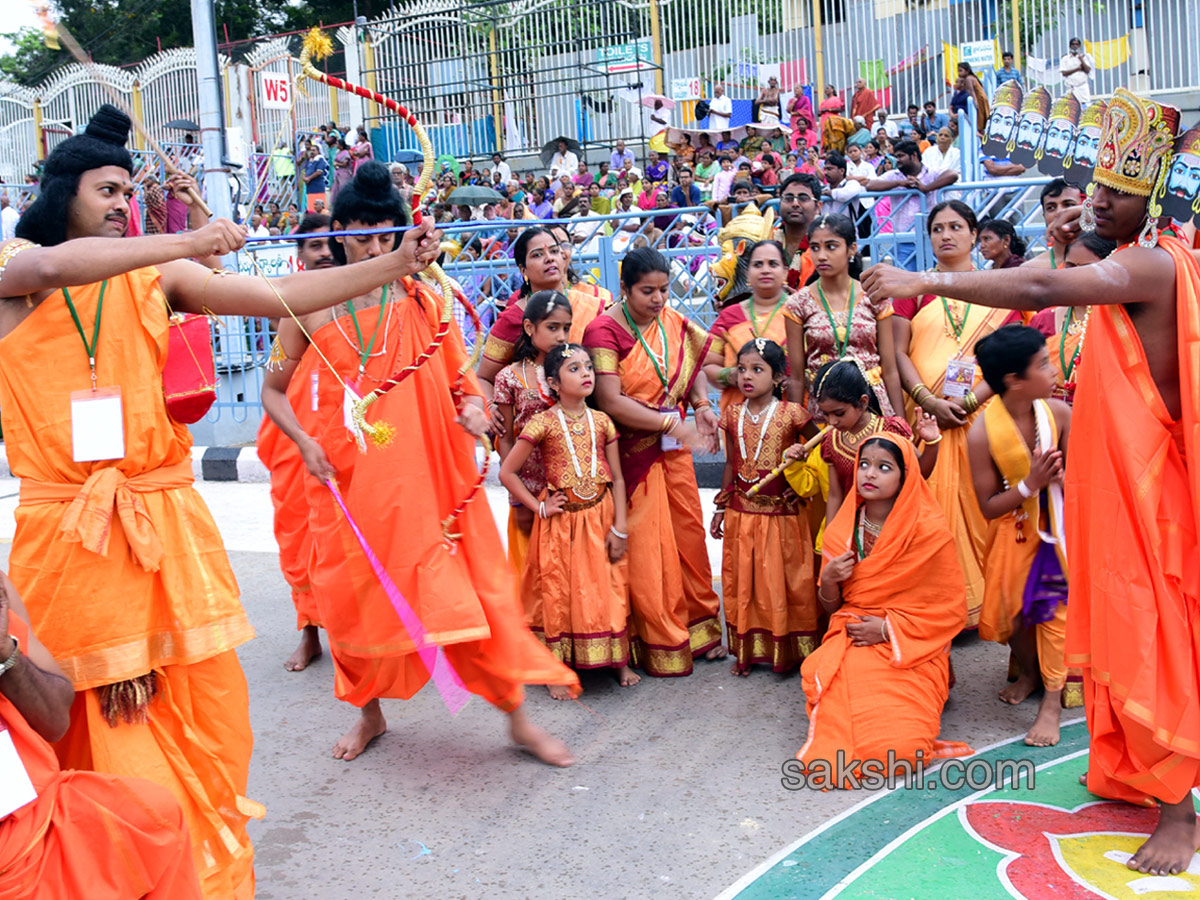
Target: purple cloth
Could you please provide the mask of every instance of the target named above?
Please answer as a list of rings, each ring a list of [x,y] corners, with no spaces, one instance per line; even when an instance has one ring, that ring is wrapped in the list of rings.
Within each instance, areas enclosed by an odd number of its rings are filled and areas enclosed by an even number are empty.
[[[1060,603],[1065,604],[1068,598],[1068,585],[1054,546],[1041,541],[1024,588],[1022,603],[1022,620],[1025,625],[1039,624],[1052,620]]]

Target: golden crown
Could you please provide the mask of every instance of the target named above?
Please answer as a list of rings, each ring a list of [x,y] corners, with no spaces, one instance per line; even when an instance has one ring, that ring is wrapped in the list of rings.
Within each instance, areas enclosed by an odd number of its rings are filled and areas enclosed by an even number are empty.
[[[1083,112],[1081,117],[1078,122],[1078,129],[1090,127],[1098,128],[1102,127],[1107,107],[1106,101],[1100,100],[1096,100],[1089,105]]]
[[[1039,87],[1025,95],[1020,114],[1033,113],[1039,113],[1044,117],[1048,117],[1051,105],[1051,96],[1045,88]]]
[[[1078,100],[1072,92],[1054,101],[1050,115],[1050,119],[1064,119],[1075,125],[1079,117],[1080,105]]]
[[[995,92],[992,99],[992,106],[1008,106],[1014,109],[1020,109],[1023,95],[1022,87],[1014,80],[1003,83]]]
[[[1099,152],[1093,176],[1095,182],[1125,193],[1146,197],[1152,193],[1165,160],[1169,158],[1176,132],[1180,123],[1180,109],[1140,98],[1123,89],[1117,89],[1107,108],[1102,127]]]

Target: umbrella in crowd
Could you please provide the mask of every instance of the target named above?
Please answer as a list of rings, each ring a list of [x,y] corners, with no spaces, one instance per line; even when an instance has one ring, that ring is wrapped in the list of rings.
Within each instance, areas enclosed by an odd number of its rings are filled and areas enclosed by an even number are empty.
[[[449,196],[447,202],[454,205],[478,206],[483,204],[496,203],[503,199],[501,195],[493,189],[483,186],[467,185],[455,189]]]
[[[163,127],[173,129],[191,132],[198,132],[201,130],[198,124],[190,120],[181,118],[172,120],[166,123]]]
[[[581,152],[582,148],[580,144],[577,140],[560,135],[545,144],[539,154],[541,160],[545,165],[549,166],[553,157],[558,150],[558,144],[564,141],[569,151],[577,154]]]

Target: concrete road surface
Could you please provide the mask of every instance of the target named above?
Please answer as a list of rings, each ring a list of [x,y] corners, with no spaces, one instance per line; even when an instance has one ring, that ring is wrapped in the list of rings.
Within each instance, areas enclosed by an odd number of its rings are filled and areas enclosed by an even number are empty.
[[[711,898],[772,853],[863,798],[857,793],[788,792],[780,784],[780,765],[793,757],[806,735],[806,717],[799,679],[757,670],[746,679],[730,676],[728,662],[698,662],[693,676],[673,679],[644,678],[637,687],[621,689],[606,675],[585,673],[582,703],[552,701],[541,686],[528,689],[529,712],[536,721],[568,742],[580,759],[572,769],[552,770],[509,745],[504,715],[476,698],[452,719],[431,687],[410,701],[383,700],[390,731],[350,764],[331,758],[333,744],[358,713],[334,699],[328,654],[301,674],[284,671],[283,662],[297,644],[294,610],[278,567],[266,484],[198,483],[222,530],[257,638],[239,651],[249,684],[255,741],[249,795],[267,806],[267,818],[251,824],[260,900],[356,900],[360,898],[687,898]],[[952,655],[958,681],[944,715],[943,736],[980,747],[1025,731],[1036,713],[1035,699],[1013,709],[996,699],[1006,670],[1006,650],[970,636],[958,639]],[[18,482],[0,478],[0,556],[7,561]],[[507,515],[502,495],[489,489],[494,512]],[[710,555],[719,574],[719,545],[710,540]]]

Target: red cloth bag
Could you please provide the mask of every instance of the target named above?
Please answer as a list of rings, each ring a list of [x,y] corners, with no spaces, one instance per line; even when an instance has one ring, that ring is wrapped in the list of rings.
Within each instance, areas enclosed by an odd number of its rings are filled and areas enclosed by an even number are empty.
[[[168,318],[168,350],[162,376],[164,396],[168,413],[173,420],[186,424],[196,423],[206,414],[215,401],[217,383],[210,321],[207,316],[182,313],[171,313]]]

